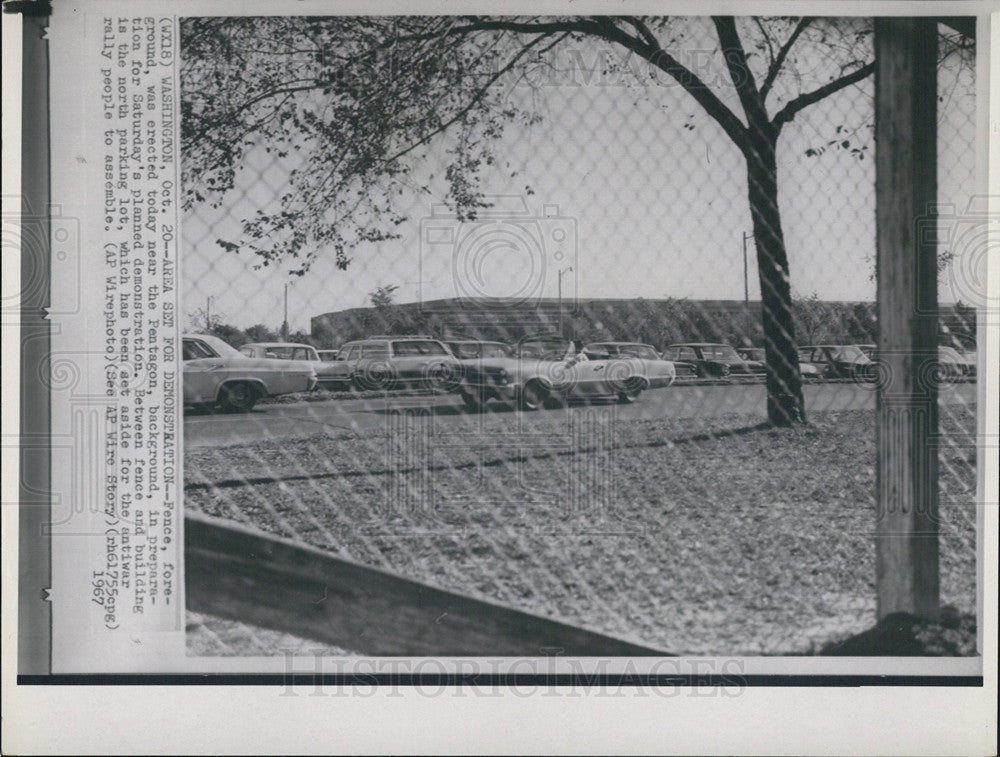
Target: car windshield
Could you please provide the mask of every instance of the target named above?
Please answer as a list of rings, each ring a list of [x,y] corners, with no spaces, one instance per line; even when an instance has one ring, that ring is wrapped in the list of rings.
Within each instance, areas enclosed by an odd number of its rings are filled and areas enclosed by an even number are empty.
[[[740,360],[733,347],[726,345],[708,345],[700,348],[702,353],[703,359],[714,360]]]
[[[512,353],[511,349],[506,344],[500,343],[484,343],[482,346],[482,356],[492,358],[510,357]]]
[[[407,340],[393,342],[393,352],[395,356],[400,357],[432,355],[446,355],[447,352],[443,345],[435,341],[429,340]]]
[[[548,360],[561,360],[565,358],[569,351],[569,344],[559,341],[539,341],[537,342],[524,342],[519,347],[518,353],[520,357],[545,359]]]
[[[454,342],[449,345],[456,356],[462,359],[468,359],[481,357],[488,358],[496,358],[509,357],[511,353],[510,349],[505,344],[498,342]]]
[[[267,357],[272,358],[290,360],[299,360],[306,361],[314,359],[311,349],[303,346],[285,345],[276,345],[265,348]]]
[[[246,358],[239,351],[221,339],[210,335],[198,335],[192,337],[184,338],[182,347],[184,360],[188,360],[209,357],[229,357]]]
[[[214,357],[218,356],[204,342],[197,340],[185,339],[183,342],[183,361]]]
[[[654,360],[659,359],[656,352],[650,345],[634,344],[629,344],[620,346],[620,354],[626,356],[634,357],[643,359]]]
[[[859,347],[853,346],[846,346],[836,350],[834,354],[834,358],[839,360],[854,361],[862,361],[867,360],[867,356],[865,354]]]
[[[480,352],[480,344],[472,342],[468,343],[457,343],[453,342],[448,344],[455,356],[461,359],[466,359],[478,357]]]

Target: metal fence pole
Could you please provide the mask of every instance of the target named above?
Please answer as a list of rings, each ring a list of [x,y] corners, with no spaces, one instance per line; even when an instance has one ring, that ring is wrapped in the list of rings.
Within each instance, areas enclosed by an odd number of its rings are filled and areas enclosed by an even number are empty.
[[[936,243],[932,232],[937,189],[936,168],[936,21],[916,19],[877,19],[875,28],[876,76],[876,191],[879,351],[885,370],[878,391],[877,529],[876,534],[878,618],[901,612],[934,619],[939,611],[938,471],[936,451],[929,441],[938,434],[937,388],[926,370],[936,357],[937,301]]]

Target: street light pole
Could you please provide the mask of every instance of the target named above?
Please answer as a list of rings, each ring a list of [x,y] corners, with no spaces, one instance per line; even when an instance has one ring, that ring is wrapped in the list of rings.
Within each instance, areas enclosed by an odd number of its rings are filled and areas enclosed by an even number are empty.
[[[751,317],[749,303],[748,265],[747,241],[753,239],[753,232],[743,232],[742,238],[743,246],[744,278],[745,310],[745,330],[746,338],[750,339],[751,327]]]
[[[562,294],[561,279],[564,274],[573,270],[572,265],[558,271],[557,281],[558,283],[558,332],[561,337],[563,334],[563,323],[562,300]]]
[[[288,321],[287,317],[288,303],[288,284],[284,283],[284,312],[282,328],[282,341],[288,342]]]

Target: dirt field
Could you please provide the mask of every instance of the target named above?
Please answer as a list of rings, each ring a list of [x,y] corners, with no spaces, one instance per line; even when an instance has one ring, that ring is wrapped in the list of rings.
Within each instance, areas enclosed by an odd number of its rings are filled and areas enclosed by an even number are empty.
[[[567,430],[562,412],[554,411],[528,435],[517,432],[517,414],[470,416],[468,428],[437,429],[421,419],[406,419],[390,434],[361,435],[351,432],[187,451],[185,506],[304,542],[423,581],[643,642],[673,653],[743,655],[808,654],[874,623],[874,412],[868,411],[813,413],[809,427],[770,429],[751,416],[729,415],[708,419],[620,420],[611,409],[597,409]],[[975,611],[975,449],[945,446],[941,453],[941,542],[942,600],[964,616]],[[941,418],[945,434],[974,429],[973,410],[951,405]],[[211,639],[201,633],[202,653],[213,653]]]

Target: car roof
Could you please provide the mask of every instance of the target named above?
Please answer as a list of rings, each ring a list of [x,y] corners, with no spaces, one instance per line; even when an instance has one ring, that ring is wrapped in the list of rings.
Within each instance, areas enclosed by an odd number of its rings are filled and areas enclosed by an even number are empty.
[[[641,346],[652,347],[651,344],[638,342],[618,341],[597,341],[593,342],[589,342],[588,345],[602,345],[625,346]]]
[[[429,335],[421,335],[372,335],[356,341],[383,341],[406,340],[424,340],[439,341],[437,338]]]
[[[242,345],[244,347],[254,347],[258,346],[267,347],[305,347],[315,349],[313,346],[305,343],[277,342],[253,342]]]
[[[367,344],[379,344],[398,341],[431,341],[441,343],[443,341],[434,337],[419,335],[404,335],[402,336],[384,336],[368,337],[347,342],[342,345],[341,350],[353,346]]]
[[[711,343],[706,342],[702,343],[679,343],[668,345],[674,347],[680,347],[684,346],[693,347],[700,347],[711,346],[715,347],[720,346],[731,347],[731,345],[724,343]]]

